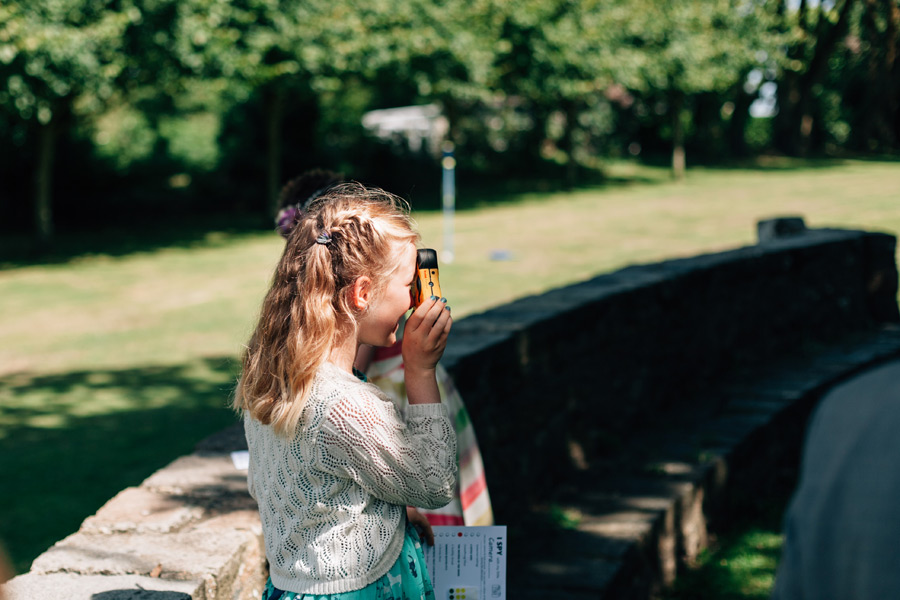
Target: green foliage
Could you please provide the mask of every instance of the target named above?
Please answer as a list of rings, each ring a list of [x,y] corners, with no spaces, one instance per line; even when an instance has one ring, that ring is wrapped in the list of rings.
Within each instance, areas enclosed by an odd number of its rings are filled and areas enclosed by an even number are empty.
[[[434,160],[369,140],[359,122],[368,109],[436,102],[448,118],[461,169],[493,177],[543,175],[566,178],[570,186],[585,169],[600,170],[611,159],[631,152],[651,160],[674,147],[686,147],[694,162],[740,156],[772,147],[786,153],[857,151],[893,152],[900,148],[900,60],[900,11],[897,0],[842,0],[794,5],[783,0],[699,0],[687,3],[656,0],[476,0],[464,3],[441,0],[375,0],[365,3],[342,0],[13,0],[0,5],[0,132],[3,174],[38,171],[71,189],[69,161],[53,163],[54,147],[63,152],[77,140],[95,140],[98,171],[112,169],[111,177],[130,177],[141,171],[161,190],[173,174],[201,171],[236,196],[228,205],[268,213],[267,202],[286,177],[311,166],[328,166],[356,174],[383,173],[391,183],[403,178],[401,163]],[[769,137],[747,113],[763,82],[778,83],[779,104]],[[24,215],[30,182],[11,185],[2,216]],[[200,206],[206,188],[188,186],[181,191]],[[86,197],[108,193],[100,186],[83,189]]]
[[[896,152],[900,146],[900,61],[895,60],[900,48],[900,3],[896,0],[838,0],[830,3],[801,2],[796,10],[783,10],[780,17],[780,26],[787,40],[778,80],[779,111],[774,122],[774,143],[780,151],[794,155],[834,153],[843,148],[873,152]]]
[[[725,91],[745,76],[748,70],[759,65],[759,56],[775,52],[780,40],[770,32],[772,19],[766,3],[746,2],[738,3],[733,0],[701,0],[690,2],[659,2],[655,0],[629,1],[627,13],[620,14],[619,22],[623,36],[616,45],[624,49],[625,59],[619,73],[621,79],[634,89],[649,89],[677,91],[685,95],[713,91]]]
[[[128,106],[120,106],[105,112],[96,122],[95,142],[97,155],[110,161],[118,168],[124,169],[137,162],[149,158],[152,154],[157,137],[144,113]]]
[[[900,61],[896,60],[900,52],[900,3],[895,0],[882,0],[875,2],[858,3],[850,15],[847,35],[828,60],[828,72],[823,82],[827,91],[817,97],[823,102],[821,126],[827,131],[826,148],[840,147],[869,152],[895,152],[900,144],[900,70]]]
[[[125,30],[140,18],[140,12],[129,3],[76,0],[15,0],[0,6],[0,79],[6,83],[0,90],[0,108],[11,112],[24,120],[36,120],[44,125],[50,123],[56,113],[72,106],[80,112],[97,111],[114,92],[115,84],[125,68],[122,41]]]
[[[617,72],[618,80],[624,82],[638,97],[635,108],[651,119],[640,119],[651,127],[656,142],[660,138],[670,140],[673,148],[673,168],[677,177],[682,169],[679,159],[687,137],[704,135],[703,144],[708,147],[719,144],[721,153],[727,125],[721,109],[729,104],[732,111],[737,104],[743,112],[730,126],[738,131],[731,138],[739,138],[736,151],[743,145],[743,128],[749,103],[742,96],[741,86],[751,70],[765,68],[770,56],[777,55],[782,39],[774,27],[775,19],[770,3],[727,0],[702,0],[694,2],[662,2],[647,0],[635,2],[624,2],[617,14],[616,31],[621,32],[614,47],[621,49],[623,59]],[[653,117],[654,112],[657,116],[666,116],[667,123]]]
[[[751,149],[755,153],[761,152],[770,146],[772,134],[771,130],[772,126],[772,118],[754,118],[749,121],[746,132],[746,142]]]
[[[678,579],[674,587],[665,594],[665,600],[765,600],[771,596],[782,539],[778,525],[763,527],[751,525],[726,537],[715,550],[702,552],[696,566]]]

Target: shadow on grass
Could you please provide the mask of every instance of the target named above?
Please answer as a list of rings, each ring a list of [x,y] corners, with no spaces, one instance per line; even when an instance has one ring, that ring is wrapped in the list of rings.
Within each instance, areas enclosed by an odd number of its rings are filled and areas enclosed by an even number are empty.
[[[515,204],[542,195],[579,193],[587,191],[602,192],[632,185],[651,185],[672,182],[669,170],[664,167],[646,166],[635,163],[635,169],[627,174],[611,174],[617,170],[611,169],[610,173],[594,170],[586,170],[580,174],[574,186],[567,186],[562,177],[525,178],[519,177],[488,179],[479,179],[461,182],[458,188],[456,200],[456,209],[460,211],[475,210],[486,207]],[[439,210],[440,206],[436,204],[427,209]]]
[[[95,255],[102,255],[116,257],[168,248],[221,247],[236,238],[263,233],[268,229],[274,233],[274,228],[269,223],[262,223],[258,217],[245,215],[226,216],[210,218],[198,215],[194,217],[181,219],[177,223],[148,220],[139,225],[131,224],[118,226],[107,225],[95,230],[64,232],[57,234],[51,244],[38,247],[30,233],[3,233],[0,237],[0,271],[27,266],[51,264],[63,264],[78,258]]]
[[[765,172],[776,172],[806,170],[824,170],[849,165],[850,161],[863,160],[852,157],[841,158],[837,157],[821,158],[802,158],[778,155],[761,155],[752,158],[707,164],[697,165],[711,171],[725,171],[734,169]]]
[[[137,485],[155,471],[180,456],[192,452],[197,442],[237,421],[228,405],[236,367],[230,358],[210,358],[185,365],[96,371],[83,371],[54,375],[17,374],[0,379],[0,480],[4,491],[0,497],[0,538],[6,546],[17,572],[27,571],[32,560],[52,544],[77,530],[82,521],[125,487]]]
[[[250,214],[214,215],[199,214],[166,219],[159,216],[144,215],[139,223],[106,224],[89,231],[58,232],[51,245],[37,246],[30,232],[4,232],[0,237],[0,271],[28,266],[50,264],[64,264],[78,258],[95,255],[116,257],[168,248],[214,247],[243,236],[265,234],[268,230],[274,235],[273,223],[259,215]],[[562,176],[500,177],[488,178],[461,174],[458,180],[455,210],[466,211],[491,206],[515,204],[529,196],[595,190],[634,184],[652,184],[669,180],[665,170],[638,169],[632,174],[612,177],[596,170],[585,169],[578,179],[579,184],[571,190],[564,185]],[[411,202],[414,211],[441,211],[441,197],[439,189],[413,188],[406,190],[393,190]]]
[[[91,231],[61,232],[49,247],[36,247],[30,233],[4,232],[0,237],[0,270],[40,264],[60,264],[81,257],[97,254],[119,256],[171,247],[205,247],[226,243],[234,237],[259,234],[273,229],[272,222],[260,214],[199,214],[165,219],[160,216],[141,215],[140,221],[109,224]],[[574,189],[566,186],[562,168],[524,176],[519,175],[487,177],[464,173],[458,173],[456,200],[456,211],[468,211],[490,206],[514,204],[538,195],[587,191],[599,191],[633,185],[651,185],[671,182],[668,157],[652,156],[639,161],[625,161],[630,167],[624,171],[607,164],[607,170],[585,168],[580,171]],[[823,170],[846,165],[850,161],[900,163],[900,156],[852,156],[833,158],[800,158],[772,155],[763,155],[745,160],[703,163],[690,166],[713,171],[741,170],[766,172],[812,170]],[[434,186],[392,190],[411,201],[414,211],[441,211],[441,195],[434,181]]]

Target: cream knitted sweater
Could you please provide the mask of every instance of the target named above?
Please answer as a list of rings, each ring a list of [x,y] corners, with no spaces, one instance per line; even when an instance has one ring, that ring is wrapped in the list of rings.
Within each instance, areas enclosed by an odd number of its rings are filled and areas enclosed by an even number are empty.
[[[391,400],[377,388],[326,362],[316,375],[297,433],[291,439],[276,435],[270,426],[264,425],[245,414],[245,429],[250,455],[249,492],[258,502],[272,583],[279,589],[298,593],[331,594],[361,589],[386,573],[398,558],[405,533],[406,505],[437,509],[452,501],[456,476],[456,441],[453,426],[442,404],[409,405],[405,421]]]

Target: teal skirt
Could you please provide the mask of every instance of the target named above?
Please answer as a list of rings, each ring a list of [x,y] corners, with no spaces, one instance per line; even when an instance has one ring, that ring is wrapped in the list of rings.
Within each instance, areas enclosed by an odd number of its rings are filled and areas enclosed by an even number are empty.
[[[434,590],[425,563],[420,538],[414,527],[407,523],[406,533],[400,555],[387,573],[362,589],[337,594],[312,594],[288,592],[274,588],[270,578],[267,582],[261,600],[435,600]]]

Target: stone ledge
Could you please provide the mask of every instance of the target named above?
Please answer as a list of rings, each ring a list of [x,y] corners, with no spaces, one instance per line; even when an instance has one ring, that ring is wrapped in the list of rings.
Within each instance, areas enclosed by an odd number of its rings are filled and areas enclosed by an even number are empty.
[[[227,577],[227,573],[245,553],[247,545],[255,542],[254,536],[243,531],[212,527],[202,524],[188,531],[172,533],[129,533],[103,534],[78,532],[55,544],[32,563],[32,571],[41,574],[60,573],[77,573],[89,575],[143,575],[175,580],[203,579],[209,577],[217,581]]]
[[[266,577],[262,532],[255,501],[246,493],[246,471],[237,471],[227,453],[201,452],[178,459],[153,474],[139,487],[125,489],[109,501],[94,515],[85,520],[79,531],[58,542],[35,560],[29,573],[17,577],[4,586],[5,600],[31,600],[60,597],[69,600],[259,600]],[[240,445],[233,431],[221,445]]]
[[[246,472],[236,470],[229,454],[222,453],[206,454],[195,453],[177,459],[164,468],[152,475],[142,483],[141,487],[156,492],[198,498],[218,498],[232,496],[249,496],[247,491]]]
[[[108,501],[96,514],[88,518],[82,523],[80,531],[84,533],[99,534],[126,533],[169,533],[177,531],[189,524],[200,520],[205,513],[202,507],[185,503],[182,498],[166,494],[155,493],[143,488],[127,488]]]
[[[137,600],[212,600],[205,595],[204,586],[201,581],[172,581],[140,576],[87,576],[67,573],[53,574],[28,573],[17,577],[5,584],[4,589],[8,600]]]

